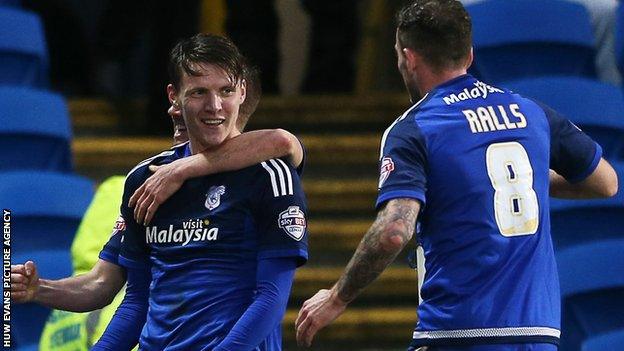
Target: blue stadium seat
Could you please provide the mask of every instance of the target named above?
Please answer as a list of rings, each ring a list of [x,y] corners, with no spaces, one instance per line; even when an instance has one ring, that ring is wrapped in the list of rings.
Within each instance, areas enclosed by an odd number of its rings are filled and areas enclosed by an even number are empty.
[[[40,19],[36,14],[12,7],[0,7],[0,62],[0,84],[13,85],[23,85],[37,87],[46,87],[48,83],[48,72],[49,62],[43,26]]]
[[[21,7],[21,0],[0,0],[0,7],[12,6],[15,7]]]
[[[615,330],[624,328],[624,298],[624,261],[621,256],[624,251],[624,238],[619,239],[601,240],[569,247],[559,251],[556,255],[560,278],[562,299],[562,335],[560,349],[564,351],[580,350],[583,341],[594,336]]]
[[[546,104],[564,115],[575,123],[602,146],[606,158],[612,160],[624,160],[624,92],[614,86],[590,79],[579,77],[551,77],[544,77],[504,82],[499,85],[529,97],[533,98]]]
[[[621,184],[624,179],[624,162],[613,162],[612,165],[618,175],[620,185],[618,193],[613,197],[605,199],[574,200],[550,199],[551,229],[553,243],[556,251],[563,248],[585,242],[592,242],[598,240],[614,238],[624,238],[624,188]]]
[[[72,272],[70,249],[75,233],[83,215],[93,196],[93,184],[90,180],[78,176],[59,173],[16,171],[14,172],[0,173],[0,201],[4,209],[11,209],[12,237],[12,263],[22,263],[29,259],[37,263],[41,276],[54,279],[69,276]],[[14,342],[21,347],[37,343],[50,310],[34,304],[13,305],[12,321]]]
[[[620,72],[624,77],[624,2],[620,1],[618,6],[617,13],[615,39],[615,53],[618,67],[619,67]],[[624,82],[623,85],[624,88]]]
[[[72,168],[71,150],[70,146],[71,138],[71,131],[70,118],[64,99],[59,95],[44,91],[23,87],[0,87],[0,141],[0,148],[5,151],[0,160],[0,171],[19,169],[34,169],[67,172],[71,172]]]
[[[584,6],[563,0],[489,0],[466,6],[473,22],[473,36],[475,60],[473,66],[473,71],[479,78],[492,83],[533,76],[554,75],[579,75],[595,77],[595,42],[591,27],[590,18]]]
[[[624,329],[599,335],[588,339],[583,342],[581,351],[593,351],[616,350],[624,350]]]

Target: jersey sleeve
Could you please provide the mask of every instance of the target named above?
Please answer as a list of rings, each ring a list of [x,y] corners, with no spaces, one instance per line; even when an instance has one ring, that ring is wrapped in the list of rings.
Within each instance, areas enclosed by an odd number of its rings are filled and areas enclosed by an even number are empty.
[[[413,198],[425,205],[427,154],[425,140],[423,134],[411,115],[394,124],[382,137],[380,164],[379,191],[376,206],[378,208],[387,201],[397,198]]]
[[[261,163],[262,168],[259,172],[256,185],[258,192],[255,198],[255,219],[258,235],[259,255],[257,259],[287,257],[296,257],[298,267],[306,262],[308,257],[307,248],[307,205],[300,179],[296,171],[286,162],[280,159],[273,159]]]
[[[149,265],[149,249],[145,242],[145,232],[144,227],[140,225],[135,221],[132,209],[128,205],[130,197],[143,181],[143,179],[135,173],[131,173],[126,180],[122,202],[120,209],[120,217],[123,222],[123,228],[120,232],[120,252],[118,261],[120,265],[130,268],[144,268]]]
[[[545,114],[550,127],[551,142],[550,143],[550,168],[572,183],[581,181],[591,174],[595,169],[602,156],[602,148],[574,124],[549,107],[538,102],[537,104],[541,107]]]
[[[100,252],[98,257],[103,260],[114,264],[119,265],[118,258],[120,253],[121,245],[121,239],[125,230],[126,226],[125,221],[122,215],[120,214],[114,224],[112,231],[108,241],[104,245]]]

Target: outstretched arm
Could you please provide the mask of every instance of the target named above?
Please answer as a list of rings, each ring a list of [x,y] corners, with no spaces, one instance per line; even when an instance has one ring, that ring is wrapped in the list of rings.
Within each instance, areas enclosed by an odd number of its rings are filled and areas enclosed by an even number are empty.
[[[290,133],[282,129],[260,130],[247,132],[228,140],[218,147],[209,149],[192,156],[177,160],[169,164],[158,167],[149,167],[156,172],[138,188],[130,199],[129,206],[134,208],[134,215],[137,222],[145,225],[149,223],[159,206],[181,187],[185,180],[196,177],[248,167],[268,159],[286,156],[291,164],[295,167],[299,166],[303,159],[303,149],[298,139]]]
[[[315,334],[321,329],[329,324],[341,314],[349,303],[367,286],[379,276],[388,265],[392,262],[411,238],[414,232],[417,216],[420,209],[420,203],[413,199],[393,199],[379,212],[377,218],[363,238],[341,277],[330,290],[321,290],[314,296],[306,301],[299,313],[296,323],[298,344],[306,346],[310,346]]]
[[[271,258],[259,260],[257,271],[257,294],[253,302],[239,319],[222,342],[213,351],[242,351],[255,349],[280,323],[285,311],[296,267],[296,262],[294,258],[284,257],[286,258]]]
[[[109,304],[126,281],[124,268],[100,259],[87,274],[56,280],[39,279],[36,266],[31,260],[22,265],[11,265],[11,288],[13,301],[18,303],[29,302],[35,302],[51,308],[75,312],[86,312],[101,308]]]
[[[618,180],[616,172],[606,160],[601,159],[596,168],[587,178],[577,183],[570,183],[562,176],[551,170],[550,173],[550,193],[551,197],[574,199],[611,197],[618,192]]]

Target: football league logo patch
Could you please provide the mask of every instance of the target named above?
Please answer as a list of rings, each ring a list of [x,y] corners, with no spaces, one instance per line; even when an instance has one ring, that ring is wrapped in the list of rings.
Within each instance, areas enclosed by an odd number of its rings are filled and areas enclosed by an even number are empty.
[[[306,228],[306,221],[304,213],[300,210],[299,206],[289,206],[288,209],[280,213],[278,220],[278,224],[280,228],[284,230],[290,237],[297,241],[301,240],[305,234]]]
[[[389,157],[383,157],[380,168],[380,176],[379,181],[378,188],[381,188],[389,176],[391,172],[395,169],[394,164],[391,158]]]
[[[225,195],[225,186],[221,185],[222,186],[214,186],[210,187],[207,193],[207,197],[205,202],[205,206],[208,210],[212,210],[216,208],[220,205],[220,201],[221,195]]]
[[[112,230],[111,235],[112,236],[116,234],[121,231],[123,231],[126,229],[126,225],[125,220],[122,215],[119,215]]]

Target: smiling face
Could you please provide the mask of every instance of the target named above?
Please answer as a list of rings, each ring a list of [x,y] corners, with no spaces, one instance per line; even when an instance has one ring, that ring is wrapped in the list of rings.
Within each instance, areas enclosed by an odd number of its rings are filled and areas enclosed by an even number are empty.
[[[233,82],[226,72],[218,66],[206,63],[194,65],[193,69],[199,75],[190,75],[183,72],[178,89],[170,84],[167,88],[170,101],[175,101],[180,105],[183,117],[191,144],[191,150],[194,154],[221,144],[226,140],[240,134],[236,126],[239,109],[245,98],[245,86],[242,81]]]

